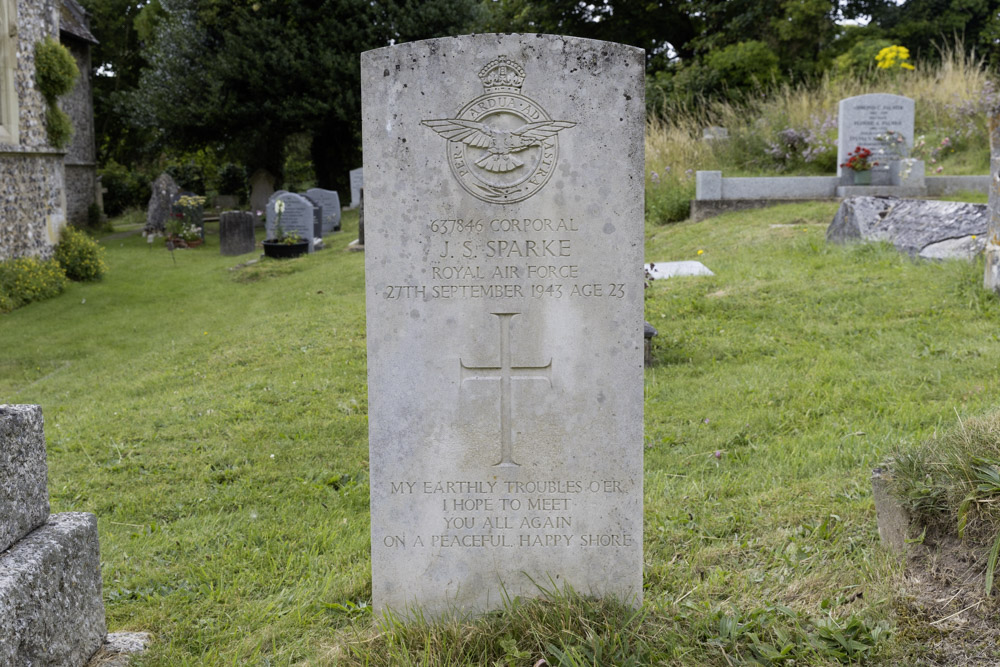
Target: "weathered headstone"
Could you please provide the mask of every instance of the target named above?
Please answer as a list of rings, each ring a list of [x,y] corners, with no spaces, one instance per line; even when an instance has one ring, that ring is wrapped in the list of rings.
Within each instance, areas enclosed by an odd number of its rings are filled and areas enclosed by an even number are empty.
[[[0,405],[0,665],[52,665],[80,667],[101,647],[106,631],[101,585],[97,523],[93,514],[75,512],[49,515],[42,409],[34,405]]]
[[[888,163],[893,156],[886,154],[880,161],[878,151],[884,148],[875,138],[891,130],[903,136],[905,148],[900,147],[898,151],[907,156],[913,144],[914,122],[914,100],[904,96],[882,93],[873,93],[842,99],[839,104],[838,133],[838,176],[849,170],[840,166],[847,161],[849,153],[859,147],[868,148],[875,153],[871,160],[884,162],[883,168],[886,184],[888,184]]]
[[[351,199],[350,208],[357,208],[360,204],[360,192],[364,185],[363,168],[357,168],[349,172]]]
[[[323,208],[320,203],[308,195],[303,193],[298,193],[301,197],[313,205],[314,221],[313,234],[316,239],[321,239],[323,234],[322,226],[323,214]]]
[[[983,205],[959,202],[916,200],[887,197],[851,197],[843,201],[827,231],[827,242],[868,241],[892,243],[896,248],[911,255],[932,259],[959,258],[970,259],[982,251],[988,222],[987,206]]]
[[[219,226],[220,244],[220,253],[225,256],[232,256],[244,254],[251,252],[255,249],[256,245],[254,230],[254,216],[251,212],[235,211],[226,211],[220,214]]]
[[[408,43],[362,54],[364,166],[373,593],[375,609],[405,610],[416,604],[428,615],[495,608],[507,597],[540,595],[538,585],[570,585],[578,591],[637,602],[642,595],[643,231],[644,53],[631,46],[561,36],[485,34]]]
[[[274,204],[280,196],[288,192],[284,190],[279,190],[272,193],[266,204],[264,217],[265,221],[265,229],[268,234],[265,238],[270,238],[271,230],[274,229],[276,218],[276,211]]]
[[[324,234],[334,232],[340,231],[341,225],[341,206],[338,193],[335,191],[317,188],[313,188],[306,191],[305,195],[322,206],[322,230]]]
[[[1000,114],[991,114],[989,119],[991,158],[991,170],[992,179],[989,190],[988,199],[988,232],[984,250],[985,262],[984,287],[1000,294]]]
[[[172,205],[178,196],[180,188],[169,174],[162,173],[151,183],[151,196],[148,203],[147,209],[146,224],[144,230],[145,234],[161,234],[165,232],[167,219],[172,214]]]
[[[255,224],[259,225],[262,224],[261,216],[257,216],[257,211],[264,211],[274,191],[275,177],[269,172],[262,169],[257,169],[250,177],[248,181],[251,189],[250,200],[250,210],[255,216]]]
[[[309,242],[309,252],[313,252],[315,240],[314,233],[316,219],[315,208],[312,203],[300,195],[293,193],[284,192],[273,199],[277,201],[283,201],[285,207],[280,219],[280,223],[286,235],[298,235],[301,239]],[[271,239],[275,237],[278,221],[276,216],[272,219],[271,215],[274,210],[273,200],[269,205],[266,233],[266,238]]]

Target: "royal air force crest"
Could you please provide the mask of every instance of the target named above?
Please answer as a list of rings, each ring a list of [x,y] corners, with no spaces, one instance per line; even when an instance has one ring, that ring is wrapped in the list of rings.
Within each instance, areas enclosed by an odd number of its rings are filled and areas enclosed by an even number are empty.
[[[527,199],[544,187],[554,171],[558,156],[558,132],[576,126],[575,122],[555,120],[536,102],[520,93],[526,74],[522,67],[505,56],[501,56],[482,68],[479,73],[485,93],[463,106],[455,118],[424,120],[422,124],[432,129],[447,140],[447,156],[453,174],[465,190],[481,200],[494,203],[513,203]]]

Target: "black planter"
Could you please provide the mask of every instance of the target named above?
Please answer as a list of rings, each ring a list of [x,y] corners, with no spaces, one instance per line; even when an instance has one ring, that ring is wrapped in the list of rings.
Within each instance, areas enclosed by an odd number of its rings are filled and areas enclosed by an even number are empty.
[[[271,240],[264,240],[263,247],[265,256],[278,259],[287,258],[294,258],[299,256],[308,252],[309,245],[309,241],[300,241],[292,244]]]

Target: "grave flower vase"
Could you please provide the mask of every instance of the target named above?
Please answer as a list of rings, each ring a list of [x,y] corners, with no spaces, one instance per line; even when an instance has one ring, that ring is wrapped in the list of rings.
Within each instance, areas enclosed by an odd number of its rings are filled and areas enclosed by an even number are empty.
[[[266,257],[281,259],[298,257],[308,252],[309,245],[309,241],[301,241],[291,244],[275,240],[264,240],[263,245],[264,253]]]
[[[871,185],[872,181],[872,174],[871,170],[867,170],[863,171],[853,171],[853,183],[856,185]]]

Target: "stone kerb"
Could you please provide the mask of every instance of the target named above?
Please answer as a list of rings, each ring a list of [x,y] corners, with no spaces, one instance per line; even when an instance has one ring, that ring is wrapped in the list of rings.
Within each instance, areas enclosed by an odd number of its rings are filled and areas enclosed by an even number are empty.
[[[305,195],[322,206],[322,232],[325,233],[340,231],[341,225],[341,206],[339,196],[336,191],[328,190],[317,188],[313,188],[306,191]]]
[[[34,405],[0,405],[0,552],[4,551],[14,543],[45,522],[50,514],[47,488],[47,468],[41,407]]]
[[[552,35],[480,34],[407,43],[361,54],[370,463],[372,592],[374,608],[407,614],[416,606],[429,618],[451,612],[468,613],[500,607],[507,596],[538,596],[541,583],[638,604],[642,594],[642,462],[643,284],[643,209],[644,51],[620,44]]]
[[[284,201],[285,207],[281,217],[281,225],[286,235],[293,234],[298,236],[309,243],[309,252],[314,252],[316,217],[315,206],[306,198],[294,193],[284,192],[276,195],[268,207],[269,213],[266,232],[268,238],[274,238],[277,227],[277,216],[271,217],[274,207],[274,201]]]
[[[870,149],[875,153],[882,147],[876,138],[890,130],[902,135],[905,141],[899,149],[901,155],[908,155],[913,144],[914,122],[914,100],[904,96],[882,93],[874,93],[842,99],[839,105],[837,175],[841,176],[850,170],[840,166],[847,161],[849,153],[859,146]]]
[[[1000,114],[993,114],[989,119],[991,156],[990,169],[992,177],[988,195],[988,236],[984,250],[985,260],[984,287],[1000,294]]]

